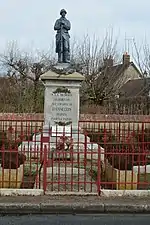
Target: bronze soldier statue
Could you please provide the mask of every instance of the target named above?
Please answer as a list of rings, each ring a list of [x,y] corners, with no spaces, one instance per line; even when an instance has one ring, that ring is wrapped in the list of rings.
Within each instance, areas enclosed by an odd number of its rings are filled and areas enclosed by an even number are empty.
[[[54,30],[58,31],[57,32],[56,37],[56,53],[58,53],[58,62],[61,63],[70,63],[70,40],[69,42],[70,36],[68,32],[71,28],[71,24],[69,20],[67,20],[65,16],[66,16],[67,13],[65,9],[62,9],[60,12],[61,17],[55,21]]]

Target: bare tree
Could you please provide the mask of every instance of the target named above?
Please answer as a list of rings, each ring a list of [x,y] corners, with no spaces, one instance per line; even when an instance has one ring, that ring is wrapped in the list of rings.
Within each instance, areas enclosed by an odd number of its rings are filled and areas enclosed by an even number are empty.
[[[146,76],[150,77],[150,47],[146,41],[143,48],[144,58],[144,66],[145,68],[144,73],[146,77],[148,77]]]
[[[100,41],[94,37],[93,40],[87,35],[84,39],[82,43],[79,43],[76,47],[76,52],[74,52],[74,57],[72,57],[72,62],[76,67],[77,71],[81,73],[85,76],[85,82],[83,82],[81,97],[83,101],[86,100],[90,100],[99,105],[103,103],[104,100],[109,98],[113,95],[115,94],[116,90],[115,86],[117,71],[115,70],[111,70],[112,66],[118,61],[117,44],[117,38],[114,42],[113,37],[113,33],[111,32],[112,33],[107,33],[102,43],[100,43]]]
[[[26,98],[27,90],[29,90],[27,91],[33,94],[29,97],[33,99],[33,106],[32,108],[35,113],[38,109],[37,104],[38,106],[38,90],[40,82],[40,76],[51,68],[51,66],[54,62],[55,59],[49,54],[45,54],[44,52],[40,53],[39,52],[34,56],[30,54],[19,49],[16,43],[12,42],[3,54],[1,54],[0,59],[1,65],[6,72],[7,70],[7,75],[8,77],[12,77],[15,81],[16,83],[16,87],[20,90],[19,93],[18,99],[20,100],[20,105],[22,105],[21,102],[23,102],[24,98]],[[23,111],[22,107],[19,110]]]
[[[142,95],[144,91],[147,98],[146,102],[149,103],[149,92],[150,76],[150,47],[146,40],[139,46],[136,41],[137,40],[133,39],[133,56],[134,60],[136,63],[139,69],[141,74],[141,78],[144,80],[143,87],[137,94],[135,97],[140,96],[141,93]],[[147,79],[148,77],[149,79]]]
[[[138,45],[136,40],[135,39],[134,37],[132,44],[133,42],[133,53],[132,51],[133,58],[139,69],[141,73],[142,78],[146,78],[150,76],[150,47],[146,40],[139,45]]]
[[[133,46],[133,50],[132,55],[135,62],[139,69],[141,74],[141,78],[144,78],[145,76],[145,68],[144,70],[145,66],[145,61],[143,51],[144,49],[143,44],[139,46],[136,41],[135,38],[132,40]],[[143,54],[143,58],[142,56]]]
[[[6,77],[8,78],[4,77],[0,77],[0,111],[3,112],[14,111],[14,110],[16,106],[16,100],[18,96],[17,97],[18,92],[16,90],[16,84],[14,79],[12,78]]]

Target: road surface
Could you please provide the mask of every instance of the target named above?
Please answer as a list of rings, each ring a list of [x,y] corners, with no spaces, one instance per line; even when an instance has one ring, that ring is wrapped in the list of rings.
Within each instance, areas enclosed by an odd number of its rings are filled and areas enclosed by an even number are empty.
[[[31,215],[25,216],[27,215],[21,216],[0,216],[0,225],[51,225],[99,225],[142,225],[140,224],[149,225],[150,223],[150,215],[127,215],[129,214],[119,215],[106,214],[104,215]]]

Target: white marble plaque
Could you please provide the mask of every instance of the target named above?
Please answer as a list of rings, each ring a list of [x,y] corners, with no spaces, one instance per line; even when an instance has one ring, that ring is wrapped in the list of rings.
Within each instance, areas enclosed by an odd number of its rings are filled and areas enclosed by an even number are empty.
[[[73,98],[71,93],[52,93],[51,97],[52,99],[51,110],[52,118],[51,116],[52,121],[57,122],[72,122],[73,115]]]

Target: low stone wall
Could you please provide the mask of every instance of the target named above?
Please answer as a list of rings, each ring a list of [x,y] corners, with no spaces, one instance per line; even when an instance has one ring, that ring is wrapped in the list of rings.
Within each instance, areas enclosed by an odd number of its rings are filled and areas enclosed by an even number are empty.
[[[26,113],[19,113],[21,114],[17,113],[0,113],[0,121],[3,120],[16,120],[18,121],[23,120],[27,120],[31,121],[31,120],[33,121],[44,120],[44,114],[42,113],[36,113],[38,114],[34,113],[28,113],[30,114]]]
[[[119,131],[120,132],[122,133],[127,131],[127,133],[129,129],[132,131],[148,128],[150,128],[150,115],[117,115],[109,114],[111,115],[95,114],[81,114],[80,117],[80,126],[89,130],[100,130],[101,128],[105,128],[109,130],[113,130],[114,132],[114,133]]]
[[[150,122],[150,115],[126,115],[108,114],[109,115],[101,114],[80,114],[80,120],[93,121],[128,121],[145,121]],[[0,120],[31,120],[35,121],[40,120],[44,120],[44,114],[42,113],[36,113],[38,114],[32,113],[27,114],[23,113],[20,114],[16,113],[0,113]]]
[[[90,130],[92,129],[97,130],[104,127],[107,129],[118,130],[118,129],[122,130],[126,130],[130,127],[131,130],[134,130],[141,129],[144,123],[144,128],[149,128],[150,126],[150,115],[118,115],[112,114],[108,115],[100,114],[80,114],[80,119],[79,126]],[[42,114],[22,114],[4,113],[0,113],[0,129],[6,129],[10,126],[15,127],[17,127],[17,130],[22,129],[21,126],[25,128],[26,127],[41,127],[42,122],[44,119],[44,115]]]

